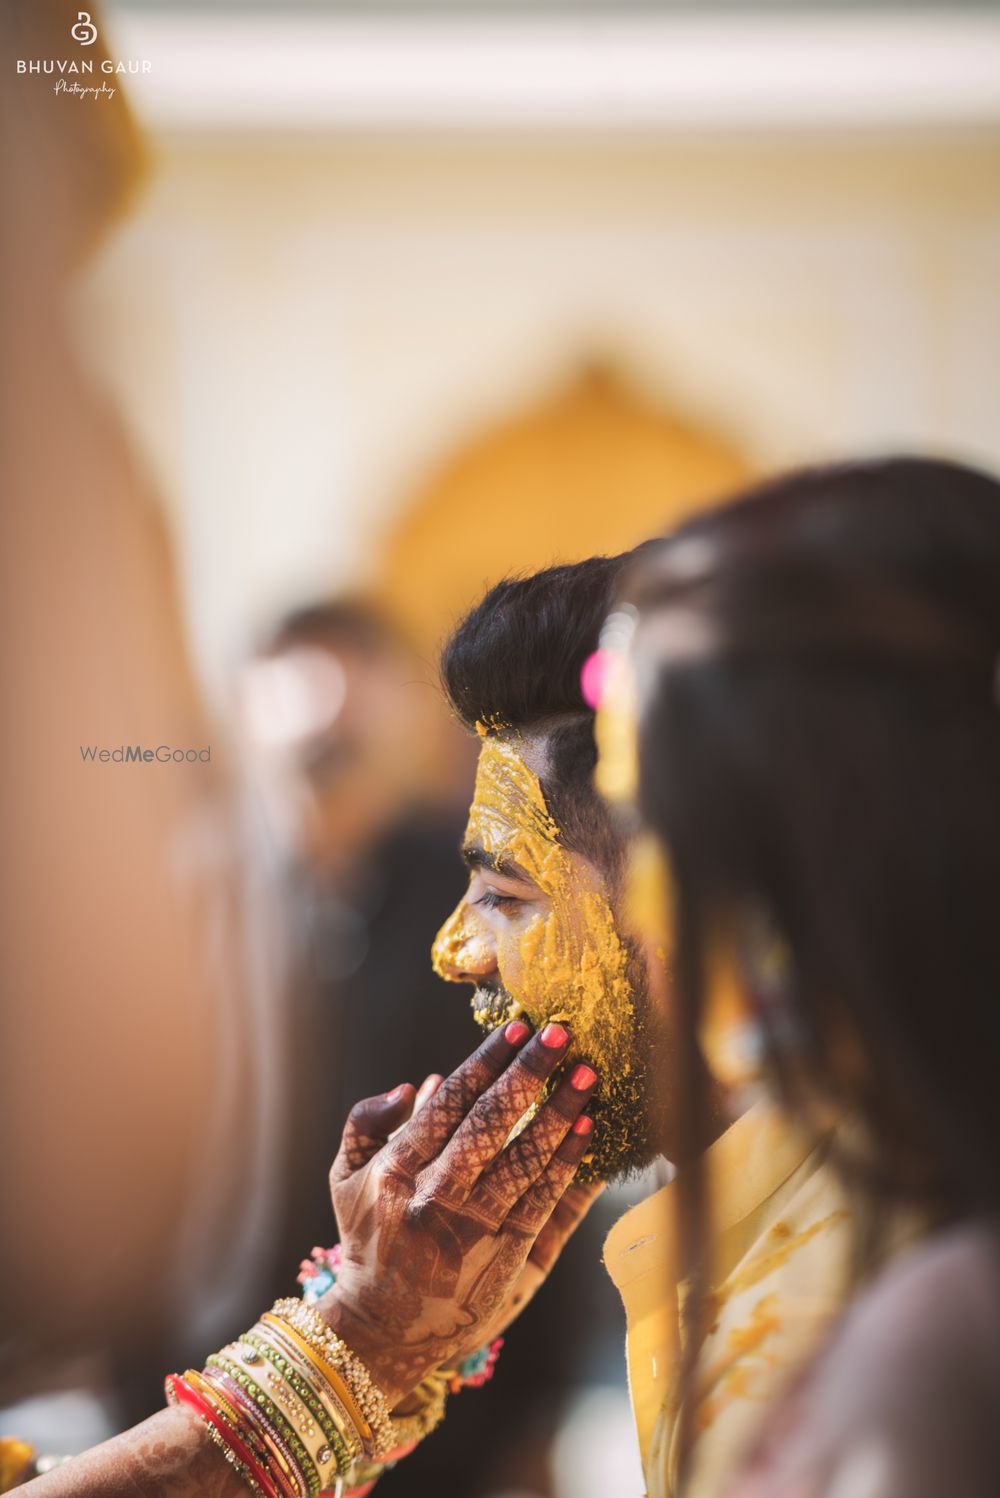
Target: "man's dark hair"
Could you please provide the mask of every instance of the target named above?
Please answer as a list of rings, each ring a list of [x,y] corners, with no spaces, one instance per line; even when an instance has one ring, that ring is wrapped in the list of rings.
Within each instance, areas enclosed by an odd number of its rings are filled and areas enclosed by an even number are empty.
[[[597,648],[601,627],[612,607],[623,574],[643,548],[632,552],[548,568],[529,576],[509,578],[495,585],[459,625],[444,648],[440,669],[445,691],[460,720],[472,731],[481,725],[491,732],[509,731],[545,737],[548,767],[542,781],[547,803],[565,843],[597,864],[614,881],[618,874],[623,848],[592,782],[597,752],[593,732],[594,714],[581,693],[581,671],[589,655]]]

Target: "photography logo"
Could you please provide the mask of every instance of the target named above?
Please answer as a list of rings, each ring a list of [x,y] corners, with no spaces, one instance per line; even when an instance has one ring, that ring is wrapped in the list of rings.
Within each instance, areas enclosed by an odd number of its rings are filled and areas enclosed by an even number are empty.
[[[52,92],[80,100],[112,100],[118,91],[111,79],[122,75],[141,76],[151,74],[152,64],[149,59],[102,56],[81,56],[77,53],[71,57],[47,58],[17,58],[14,65],[16,74],[28,77],[35,75],[48,75],[53,78]],[[68,29],[69,37],[81,48],[90,48],[98,41],[98,28],[89,12],[82,10],[77,13],[77,19]],[[95,79],[93,83],[77,81],[81,77]],[[102,81],[96,82],[97,75],[104,75]]]
[[[91,15],[84,10],[77,13],[77,20],[70,30],[71,37],[82,46],[92,45],[97,39],[98,34],[96,25],[92,22]]]

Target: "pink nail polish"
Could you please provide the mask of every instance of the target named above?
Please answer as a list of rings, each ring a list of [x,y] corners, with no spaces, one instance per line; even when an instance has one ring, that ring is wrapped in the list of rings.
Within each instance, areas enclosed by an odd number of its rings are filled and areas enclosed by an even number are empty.
[[[530,1032],[529,1026],[523,1022],[515,1020],[509,1023],[504,1032],[505,1038],[511,1045],[519,1045],[526,1039]]]
[[[567,1043],[569,1038],[568,1033],[561,1025],[550,1023],[541,1031],[541,1041],[546,1047],[554,1049],[562,1047]]]
[[[570,1078],[571,1087],[576,1090],[583,1091],[591,1087],[597,1080],[595,1072],[588,1066],[580,1064],[573,1071]]]
[[[572,1127],[572,1132],[578,1135],[589,1135],[593,1127],[593,1120],[586,1115],[582,1115],[577,1118]]]

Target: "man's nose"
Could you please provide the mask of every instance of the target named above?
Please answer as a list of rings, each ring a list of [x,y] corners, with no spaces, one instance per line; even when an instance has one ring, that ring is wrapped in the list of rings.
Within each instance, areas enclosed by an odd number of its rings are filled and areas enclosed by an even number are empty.
[[[476,930],[476,924],[463,900],[439,931],[432,949],[432,962],[435,972],[446,981],[476,983],[496,970],[496,960],[492,943],[484,932]]]

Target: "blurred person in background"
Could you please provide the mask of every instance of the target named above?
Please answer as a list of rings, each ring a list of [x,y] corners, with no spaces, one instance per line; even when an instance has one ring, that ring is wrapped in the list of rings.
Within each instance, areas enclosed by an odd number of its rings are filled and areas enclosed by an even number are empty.
[[[65,56],[77,8],[18,0],[0,9],[0,34],[7,73],[0,95],[0,179],[5,227],[0,253],[4,337],[0,408],[4,544],[0,551],[0,646],[4,703],[0,792],[0,986],[4,994],[3,1095],[0,1393],[4,1427],[29,1433],[45,1449],[79,1450],[140,1417],[158,1402],[163,1362],[182,1341],[202,1292],[225,1316],[225,1304],[201,1278],[204,1255],[219,1263],[218,1222],[233,1232],[229,1278],[241,1279],[252,1228],[244,1208],[268,1213],[270,1179],[253,1167],[258,1133],[272,1122],[264,1098],[254,1118],[222,1121],[228,1072],[240,1069],[246,1053],[231,1043],[262,981],[232,923],[217,925],[190,876],[186,855],[226,795],[226,767],[190,663],[171,541],[155,488],[123,425],[85,369],[73,332],[73,286],[77,273],[130,206],[145,176],[146,154],[120,88],[91,107],[53,96],[50,78],[14,79],[14,58]],[[123,763],[125,745],[182,750],[182,762]],[[213,1198],[204,1212],[192,1203],[192,1181],[201,1166],[213,1177]],[[213,882],[216,907],[231,900],[234,885],[223,877]],[[108,57],[101,37],[89,53],[98,65]],[[239,1021],[226,1005],[238,990]]]
[[[423,1075],[432,1069],[431,1041],[437,1042],[438,1069],[452,1070],[467,1051],[446,1003],[447,990],[426,964],[427,943],[455,885],[454,856],[469,775],[468,759],[432,684],[423,680],[419,660],[379,610],[356,601],[335,601],[300,609],[282,619],[243,671],[241,698],[252,774],[284,870],[298,971],[297,1024],[313,1038],[320,1092],[308,1084],[299,1089],[315,1144],[315,1170],[301,1157],[301,1177],[315,1203],[310,1233],[329,1233],[329,1210],[321,1184],[358,1088],[372,1093],[411,1067]]]
[[[640,565],[617,621],[618,666],[609,670],[602,719],[605,782],[653,829],[661,858],[650,900],[672,949],[678,1042],[672,1075],[689,1144],[679,1177],[689,1350],[683,1382],[686,1490],[751,1498],[986,1498],[1000,1491],[1000,1186],[995,1145],[1000,957],[996,903],[1000,866],[1000,485],[990,476],[944,462],[903,459],[795,473],[684,527]],[[750,1092],[777,1100],[795,1129],[811,1132],[840,1120],[828,1138],[849,1207],[856,1295],[804,1368],[790,1367],[779,1399],[765,1402],[753,1358],[733,1361],[733,1307],[742,1301],[764,1352],[773,1328],[795,1310],[763,1280],[718,1257],[726,1207],[697,1146],[717,1103],[709,1069],[732,1109]],[[735,1400],[756,1399],[764,1424],[728,1483],[710,1482],[695,1435]],[[774,1257],[788,1255],[796,1240],[787,1223],[775,1224]],[[654,1445],[666,1470],[670,1446],[663,1419]],[[652,1473],[651,1494],[669,1486]]]

